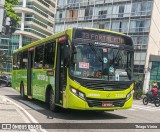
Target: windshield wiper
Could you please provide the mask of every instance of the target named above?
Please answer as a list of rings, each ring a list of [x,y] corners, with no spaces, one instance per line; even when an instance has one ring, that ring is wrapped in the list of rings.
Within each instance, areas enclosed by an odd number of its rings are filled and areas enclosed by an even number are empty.
[[[101,56],[100,57],[99,49],[97,49],[95,45],[91,43],[89,43],[89,47],[90,46],[92,50],[95,54],[97,58],[100,62],[103,62],[103,60]]]

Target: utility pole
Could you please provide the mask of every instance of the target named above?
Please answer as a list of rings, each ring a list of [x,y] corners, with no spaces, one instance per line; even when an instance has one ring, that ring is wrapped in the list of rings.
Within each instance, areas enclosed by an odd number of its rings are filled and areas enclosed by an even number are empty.
[[[3,18],[4,20],[4,13],[5,11],[4,10],[5,0],[0,0],[0,35],[2,33],[4,21]]]

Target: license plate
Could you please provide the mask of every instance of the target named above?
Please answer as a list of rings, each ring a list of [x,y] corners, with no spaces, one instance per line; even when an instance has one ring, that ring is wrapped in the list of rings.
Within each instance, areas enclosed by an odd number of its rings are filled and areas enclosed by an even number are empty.
[[[113,106],[113,103],[111,102],[102,102],[102,107],[109,107]]]

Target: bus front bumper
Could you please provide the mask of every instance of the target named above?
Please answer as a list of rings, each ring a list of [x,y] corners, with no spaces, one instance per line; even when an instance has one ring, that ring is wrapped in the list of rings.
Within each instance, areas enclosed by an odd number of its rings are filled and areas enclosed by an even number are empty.
[[[90,99],[92,100],[88,99],[84,100],[78,97],[71,93],[70,93],[68,97],[68,100],[67,105],[69,105],[65,108],[75,109],[82,110],[95,110],[110,111],[121,109],[127,109],[132,107],[133,95],[127,100],[116,99],[112,101],[106,101],[95,99]],[[107,104],[111,104],[112,105],[107,105]],[[103,104],[107,103],[106,104],[106,105]]]

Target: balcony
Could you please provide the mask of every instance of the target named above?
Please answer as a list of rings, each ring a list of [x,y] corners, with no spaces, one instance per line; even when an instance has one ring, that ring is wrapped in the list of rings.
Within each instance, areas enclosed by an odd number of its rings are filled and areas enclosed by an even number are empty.
[[[147,45],[135,44],[134,45],[134,49],[137,50],[147,50]]]
[[[55,14],[55,8],[48,3],[44,0],[28,0],[28,2],[32,2],[37,3],[35,4],[44,8],[44,9],[50,12]]]
[[[43,27],[36,23],[36,21],[26,21],[25,23],[26,27],[27,25],[38,28],[38,29],[43,31],[40,31],[44,33],[45,32],[47,34],[51,35],[53,32],[53,28],[49,27],[51,26],[46,26],[46,28]],[[52,31],[47,29],[51,28],[52,30]],[[43,37],[43,36],[42,35],[42,37]]]
[[[27,36],[34,39],[38,40],[46,37],[46,35],[39,32],[31,28],[25,28],[23,32],[23,30],[15,30],[17,31],[13,34],[21,35],[19,34],[26,36]]]
[[[40,13],[31,8],[24,8],[23,6],[23,8],[19,6],[15,6],[14,8],[16,11],[16,13],[23,13],[21,12],[27,13],[34,14],[43,19],[51,23],[53,23],[53,20],[51,20],[46,17]],[[45,14],[46,16],[46,13]]]

